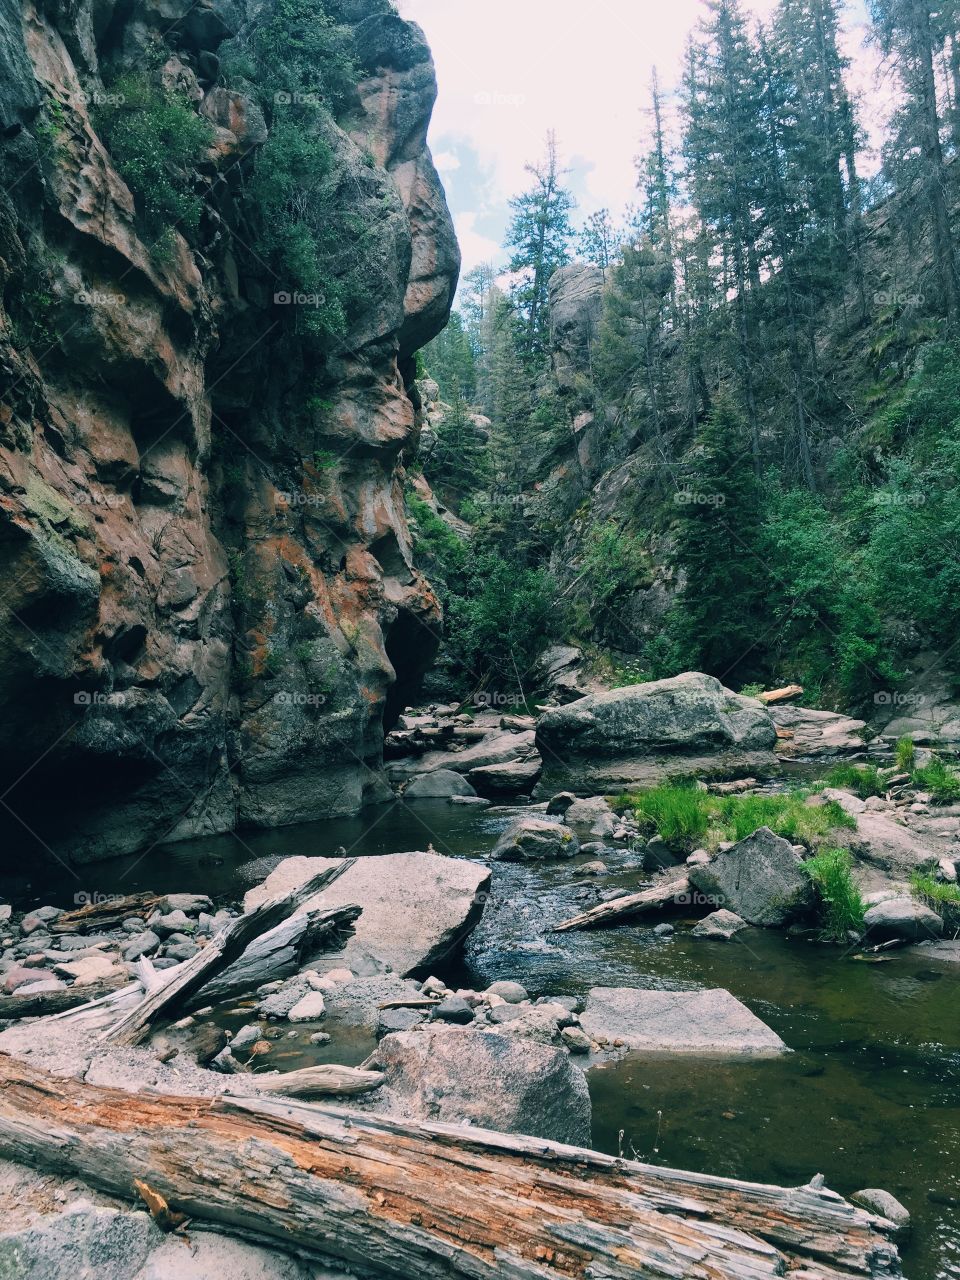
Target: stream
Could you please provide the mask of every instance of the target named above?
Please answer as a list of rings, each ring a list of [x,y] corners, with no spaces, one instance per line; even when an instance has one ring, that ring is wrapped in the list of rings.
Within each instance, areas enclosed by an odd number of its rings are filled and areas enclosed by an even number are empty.
[[[612,872],[597,883],[577,875],[587,856],[561,863],[497,864],[485,915],[457,964],[440,973],[448,982],[482,988],[500,977],[519,980],[532,995],[584,994],[593,986],[630,985],[668,989],[725,988],[744,1002],[796,1052],[779,1059],[734,1061],[636,1054],[590,1070],[595,1147],[662,1164],[759,1181],[798,1185],[819,1172],[841,1194],[871,1185],[891,1191],[913,1214],[913,1238],[901,1248],[909,1280],[960,1279],[960,1018],[956,996],[957,967],[913,953],[858,959],[838,948],[771,931],[749,929],[729,943],[692,939],[680,918],[673,937],[654,936],[652,924],[583,933],[549,934],[548,926],[596,901],[597,892],[637,883],[637,856],[612,850],[602,855]],[[388,805],[355,818],[203,839],[76,869],[39,867],[30,875],[3,876],[0,891],[19,908],[49,902],[63,907],[99,894],[201,891],[220,901],[235,902],[281,858],[296,854],[331,855],[341,846],[356,856],[427,848],[458,857],[484,857],[509,814],[425,801]],[[369,1035],[328,1020],[329,1045],[279,1044],[269,1066],[290,1069],[323,1060],[358,1064],[374,1045]],[[249,1004],[223,1010],[222,1021],[233,1029],[249,1019]]]

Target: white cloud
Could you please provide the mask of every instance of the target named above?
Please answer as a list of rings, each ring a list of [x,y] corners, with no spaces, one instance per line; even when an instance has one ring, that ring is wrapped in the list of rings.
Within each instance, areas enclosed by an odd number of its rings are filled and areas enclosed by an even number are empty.
[[[442,151],[434,154],[433,158],[435,166],[440,173],[453,172],[460,168],[461,164],[460,160],[456,154],[450,151]]]
[[[464,252],[465,270],[476,263],[475,252],[490,258],[491,222],[499,220],[500,235],[508,217],[507,200],[526,185],[524,165],[540,156],[546,131],[556,129],[562,152],[573,166],[572,184],[578,195],[581,217],[604,204],[617,211],[635,198],[634,160],[649,135],[650,68],[656,65],[668,97],[668,113],[676,109],[672,93],[679,79],[685,41],[705,10],[701,0],[594,0],[588,9],[581,0],[398,0],[401,13],[424,27],[436,61],[439,93],[430,134],[445,175],[459,168],[458,179],[483,178],[482,202],[471,191],[462,210],[451,200]],[[758,19],[770,16],[776,0],[744,0]],[[863,0],[848,0],[851,21],[861,18]],[[474,226],[481,203],[487,227],[481,236]]]

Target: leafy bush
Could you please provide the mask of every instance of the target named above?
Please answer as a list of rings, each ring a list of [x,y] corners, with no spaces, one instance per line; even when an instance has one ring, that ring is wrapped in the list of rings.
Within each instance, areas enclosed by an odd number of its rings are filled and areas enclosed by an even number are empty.
[[[857,766],[851,763],[840,763],[828,772],[825,781],[830,787],[853,790],[860,798],[866,799],[871,796],[883,795],[884,790],[877,767],[872,765]]]
[[[816,886],[821,905],[823,930],[822,935],[826,940],[845,942],[849,933],[861,933],[864,925],[865,904],[852,876],[852,858],[847,850],[832,848],[822,850],[814,857],[803,863],[803,869]]]
[[[138,213],[148,234],[158,237],[174,228],[196,232],[204,204],[193,189],[192,169],[200,161],[215,136],[211,124],[197,114],[185,96],[165,89],[146,74],[130,72],[113,81],[107,102],[94,108],[95,122],[116,167],[135,196]]]
[[[932,799],[938,804],[951,804],[960,800],[960,777],[955,770],[947,766],[940,757],[934,756],[930,763],[913,771],[912,780],[914,785],[930,792]]]

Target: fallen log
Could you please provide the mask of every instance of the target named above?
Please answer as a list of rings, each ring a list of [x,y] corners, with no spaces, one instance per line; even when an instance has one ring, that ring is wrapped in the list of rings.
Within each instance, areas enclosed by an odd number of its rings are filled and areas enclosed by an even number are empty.
[[[662,881],[639,892],[610,900],[553,926],[553,933],[613,925],[646,913],[664,909],[669,906],[681,906],[690,893],[690,883],[687,875]]]
[[[121,989],[129,985],[129,977],[125,973],[120,977],[63,989],[33,994],[0,996],[0,1020],[13,1020],[28,1017],[44,1017],[58,1014],[86,1004],[93,1000]]]
[[[762,692],[757,696],[760,701],[768,705],[775,705],[790,700],[803,694],[804,690],[803,686],[795,683],[772,690]]]
[[[308,1098],[324,1096],[348,1096],[366,1093],[380,1087],[385,1077],[382,1072],[332,1064],[322,1064],[285,1073],[255,1074],[231,1084],[227,1090],[230,1095],[253,1095],[265,1092],[279,1096],[295,1098]]]
[[[146,892],[122,897],[108,897],[101,901],[94,901],[74,911],[63,913],[50,924],[50,931],[55,934],[98,932],[119,927],[125,919],[135,915],[145,919],[163,901],[163,897]]]
[[[501,1135],[464,1126],[420,1125],[362,1112],[264,1097],[176,1097],[130,1093],[54,1076],[0,1054],[0,1156],[80,1177],[108,1192],[132,1199],[138,1180],[172,1212],[221,1224],[297,1250],[350,1262],[380,1274],[434,1280],[462,1276],[477,1280],[629,1280],[771,1280],[793,1270],[823,1279],[900,1276],[899,1257],[891,1239],[895,1227],[815,1183],[799,1188],[783,1188],[649,1166],[539,1139]]]
[[[210,940],[203,949],[172,971],[169,979],[145,994],[144,999],[106,1031],[102,1038],[107,1043],[134,1045],[143,1039],[150,1024],[162,1014],[167,1017],[214,977],[239,959],[253,941],[296,912],[298,908],[318,893],[354,864],[355,859],[347,859],[327,868],[293,891],[267,899],[252,911],[235,918]],[[350,905],[336,910],[344,927],[357,918],[361,909]]]

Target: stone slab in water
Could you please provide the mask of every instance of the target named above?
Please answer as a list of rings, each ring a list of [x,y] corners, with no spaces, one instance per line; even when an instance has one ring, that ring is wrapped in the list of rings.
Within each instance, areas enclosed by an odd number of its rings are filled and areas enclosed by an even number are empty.
[[[383,972],[388,967],[400,975],[422,975],[459,945],[475,926],[483,909],[491,871],[478,863],[425,852],[411,852],[361,858],[319,895],[303,905],[302,911],[353,904],[363,908],[354,933],[342,951],[323,956],[327,968],[346,967],[361,975]],[[313,876],[343,859],[299,857],[284,859],[261,885],[247,892],[243,905],[247,912],[274,894],[289,892]]]
[[[774,1055],[790,1051],[782,1039],[730,993],[721,989],[680,992],[618,987],[597,987],[589,992],[586,1008],[580,1019],[583,1029],[595,1042],[619,1043],[623,1049],[664,1053],[747,1056]]]

